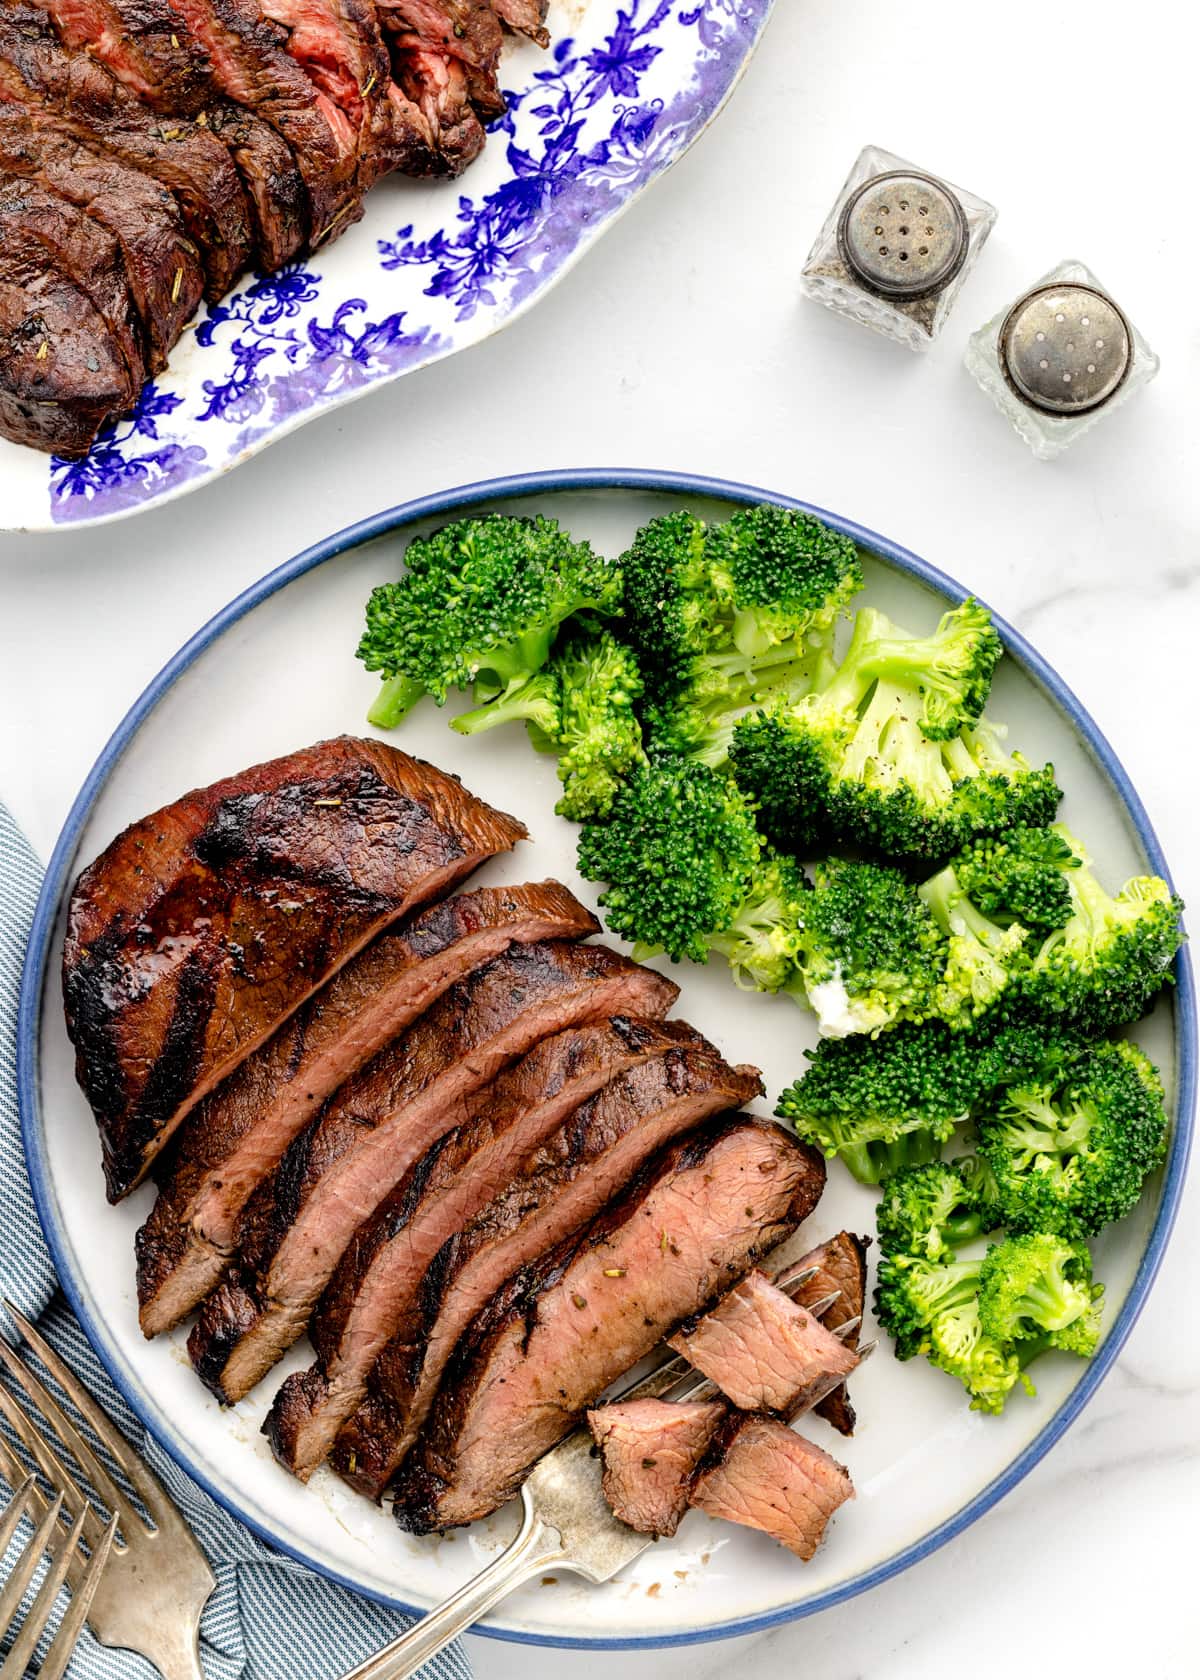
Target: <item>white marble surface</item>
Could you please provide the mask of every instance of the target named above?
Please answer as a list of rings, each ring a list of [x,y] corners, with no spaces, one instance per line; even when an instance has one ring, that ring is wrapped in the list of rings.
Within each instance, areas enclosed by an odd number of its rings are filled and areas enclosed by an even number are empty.
[[[174,648],[245,583],[323,534],[399,499],[464,480],[541,466],[646,465],[711,472],[797,493],[887,532],[970,583],[1032,637],[1094,711],[1141,788],[1186,895],[1197,898],[1194,721],[1200,600],[1200,343],[1192,295],[1200,248],[1190,175],[1195,96],[1177,8],[1161,0],[1130,10],[1102,0],[1086,12],[1015,0],[1002,10],[931,0],[917,11],[876,0],[781,0],[763,50],[722,121],[539,309],[491,343],[317,423],[198,495],[123,526],[0,543],[0,792],[46,852],[74,792],[117,718]],[[1200,1671],[1193,1512],[1200,1503],[1200,1345],[1193,1302],[1200,1269],[1200,1191],[1192,1190],[1153,1298],[1115,1373],[1065,1440],[1021,1488],[957,1544],[859,1602],[751,1641],[640,1657],[541,1652],[472,1640],[478,1680],[706,1680],[738,1665],[763,1680],[1058,1673],[1182,1680]],[[922,361],[800,300],[795,278],[810,239],[858,148],[869,139],[908,155],[998,203],[1001,220],[940,345]],[[1134,316],[1164,360],[1159,381],[1056,465],[1036,463],[960,370],[966,334],[1065,253],[1084,257]]]

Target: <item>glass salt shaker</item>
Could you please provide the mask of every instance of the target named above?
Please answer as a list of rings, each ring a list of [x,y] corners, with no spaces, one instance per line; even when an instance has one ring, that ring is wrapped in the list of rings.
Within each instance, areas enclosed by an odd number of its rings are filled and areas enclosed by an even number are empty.
[[[994,206],[878,147],[868,146],[860,153],[806,260],[801,279],[802,290],[816,301],[917,351],[926,349],[940,333],[955,300],[997,217]]]
[[[965,358],[967,369],[1040,459],[1053,459],[1157,374],[1160,360],[1091,271],[1079,261],[1065,261],[1038,281],[1011,306],[971,336]]]

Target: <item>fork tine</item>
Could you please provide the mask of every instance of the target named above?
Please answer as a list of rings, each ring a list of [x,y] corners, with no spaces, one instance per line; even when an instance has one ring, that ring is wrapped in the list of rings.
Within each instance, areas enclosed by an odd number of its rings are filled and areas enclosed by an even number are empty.
[[[59,1494],[49,1507],[13,1569],[0,1594],[0,1631],[8,1630],[41,1558],[48,1548],[57,1523],[63,1496]]]
[[[0,1407],[19,1439],[37,1463],[52,1488],[62,1493],[70,1502],[70,1509],[88,1519],[90,1512],[89,1503],[68,1467],[54,1450],[53,1446],[4,1386],[0,1384]],[[90,1516],[89,1546],[97,1541],[103,1528],[98,1517]],[[0,1357],[6,1344],[0,1336]],[[47,1394],[46,1398],[51,1407],[53,1403]]]
[[[15,1489],[0,1522],[0,1558],[4,1555],[15,1531],[30,1502],[30,1495],[36,1488],[35,1477],[30,1473]]]
[[[812,1264],[801,1266],[795,1264],[783,1269],[774,1280],[776,1287],[787,1292],[791,1292],[807,1283],[817,1276],[820,1268]]]
[[[73,1653],[113,1544],[117,1528],[117,1518],[114,1514],[106,1528],[100,1544],[94,1549],[86,1569],[78,1585],[73,1590],[70,1604],[54,1637],[39,1671],[38,1680],[61,1680]]]
[[[807,1309],[814,1317],[819,1318],[841,1298],[842,1291],[834,1290],[825,1296],[812,1303]]]
[[[75,1551],[83,1531],[86,1511],[80,1511],[64,1544],[60,1533],[58,1537],[59,1546],[34,1600],[0,1670],[0,1680],[22,1680],[37,1644],[50,1616],[66,1575],[71,1554]]]
[[[845,1340],[855,1333],[861,1326],[863,1316],[859,1314],[832,1330],[831,1334],[839,1340]]]
[[[131,1450],[128,1443],[32,1325],[7,1299],[4,1304],[26,1341],[106,1447],[157,1523],[165,1496],[158,1481]],[[140,1516],[61,1408],[4,1337],[0,1337],[0,1356],[73,1453],[89,1481],[110,1507],[120,1515],[123,1524],[143,1524]]]
[[[26,1473],[26,1466],[4,1439],[0,1436],[0,1473],[12,1485],[26,1490],[26,1507],[32,1519],[39,1522],[49,1508],[50,1502],[39,1486],[34,1475]],[[70,1557],[67,1580],[72,1592],[77,1589],[83,1577],[87,1560],[78,1548]],[[7,1512],[0,1527],[0,1557],[6,1549],[20,1514],[10,1524]],[[8,1538],[3,1538],[4,1529],[7,1524]],[[60,1514],[60,1523],[65,1520]]]

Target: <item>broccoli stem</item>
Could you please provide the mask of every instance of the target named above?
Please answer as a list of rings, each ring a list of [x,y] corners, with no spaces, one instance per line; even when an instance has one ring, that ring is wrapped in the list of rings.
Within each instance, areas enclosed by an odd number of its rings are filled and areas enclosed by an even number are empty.
[[[543,679],[544,673],[540,673],[529,681],[504,694],[452,719],[451,726],[458,733],[469,736],[484,732],[501,724],[524,721],[533,725],[552,743],[557,737],[559,728],[559,710]]]
[[[385,679],[374,702],[368,712],[368,721],[377,727],[386,728],[395,728],[407,713],[427,692],[424,684],[401,672]]]
[[[526,631],[506,647],[490,650],[486,661],[476,672],[474,684],[476,697],[483,700],[492,699],[517,685],[523,685],[528,677],[542,668],[547,661],[562,618],[557,618],[553,622],[536,626]],[[570,603],[563,603],[562,617],[569,616]]]
[[[878,1184],[905,1167],[924,1165],[941,1158],[943,1143],[929,1130],[919,1129],[904,1134],[892,1141],[871,1140],[863,1143],[844,1145],[838,1149],[838,1155],[859,1182],[871,1185]]]

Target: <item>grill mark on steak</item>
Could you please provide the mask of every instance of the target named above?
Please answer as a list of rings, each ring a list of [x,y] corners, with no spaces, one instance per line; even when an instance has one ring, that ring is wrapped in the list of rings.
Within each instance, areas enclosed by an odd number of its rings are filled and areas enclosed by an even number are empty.
[[[249,207],[237,172],[226,148],[202,126],[185,118],[163,119],[137,102],[91,54],[65,48],[58,40],[45,13],[21,0],[6,0],[0,11],[0,98],[21,107],[33,126],[68,136],[145,172],[176,195],[189,236],[204,256],[207,295],[214,300],[224,296],[248,263],[252,246]]]
[[[824,1536],[830,1518],[840,1505],[855,1495],[847,1469],[778,1419],[732,1411],[718,1428],[695,1477],[689,1498],[692,1506],[714,1516],[767,1534],[805,1561],[811,1559]]]
[[[222,1400],[235,1401],[248,1392],[298,1336],[355,1231],[430,1146],[472,1113],[471,1098],[536,1042],[567,1026],[625,1011],[652,1016],[666,1011],[679,993],[673,983],[605,948],[552,941],[515,948],[450,989],[419,1021],[349,1082],[285,1154],[276,1174],[250,1199],[239,1236],[239,1262],[206,1303],[188,1341],[189,1351],[202,1378]],[[256,1299],[260,1313],[253,1332],[229,1341],[229,1317],[243,1318],[246,1298]]]
[[[265,1427],[277,1456],[304,1480],[330,1449],[339,1428],[363,1400],[375,1360],[405,1317],[427,1268],[443,1245],[510,1183],[527,1156],[588,1097],[620,1073],[670,1049],[703,1041],[687,1024],[616,1017],[598,1024],[571,1028],[537,1044],[514,1068],[499,1076],[471,1120],[433,1145],[352,1239],[311,1318],[308,1330],[318,1358],[306,1372],[293,1374],[280,1389]],[[356,1463],[365,1476],[366,1445]],[[349,1449],[362,1430],[356,1418]],[[346,1462],[346,1443],[342,1441],[340,1462]]]
[[[126,829],[78,879],[69,906],[63,977],[68,1030],[77,1049],[77,1075],[98,1120],[111,1200],[133,1188],[187,1113],[374,935],[521,837],[523,826],[468,794],[456,779],[381,743],[343,738],[316,745],[195,791]]]
[[[182,1126],[159,1177],[160,1197],[137,1239],[140,1323],[148,1337],[176,1324],[215,1287],[234,1253],[241,1215],[252,1192],[279,1163],[285,1149],[334,1091],[454,982],[498,955],[512,943],[551,938],[581,938],[599,931],[595,917],[564,887],[552,881],[535,885],[478,889],[429,907],[394,930],[383,933],[310,998],[274,1035],[195,1109]]]
[[[871,1239],[843,1231],[806,1254],[798,1263],[798,1267],[817,1266],[817,1274],[796,1292],[795,1298],[807,1307],[836,1290],[841,1292],[839,1297],[822,1315],[822,1322],[832,1331],[863,1313],[866,1289],[866,1255]],[[848,1437],[853,1435],[857,1416],[844,1383],[814,1408],[840,1433]],[[849,1334],[842,1345],[857,1350],[861,1330]]]
[[[426,1426],[393,1485],[394,1511],[401,1526],[418,1535],[464,1524],[489,1513],[512,1496],[533,1464],[568,1433],[607,1385],[650,1351],[673,1326],[700,1309],[793,1231],[818,1200],[826,1178],[823,1159],[780,1127],[741,1114],[710,1120],[664,1151],[639,1174],[630,1189],[586,1230],[515,1273],[456,1348]]]
[[[221,97],[207,51],[167,0],[34,0],[53,20],[66,45],[92,53],[137,100],[162,116],[195,118],[222,142],[236,165],[250,204],[259,258],[267,268],[280,267],[299,252],[308,239],[308,197],[293,155],[285,141],[260,118]]]
[[[203,294],[203,271],[196,248],[186,234],[174,197],[148,176],[81,146],[70,138],[33,127],[17,108],[0,100],[0,169],[38,182],[85,211],[119,241],[131,294],[137,307],[147,365],[151,374],[159,371]]]
[[[646,1398],[611,1403],[587,1412],[587,1423],[602,1457],[602,1494],[616,1518],[636,1531],[662,1538],[674,1535],[687,1508],[692,1479],[719,1425],[727,1417],[728,1407],[720,1400],[680,1402]]]
[[[341,1472],[353,1460],[352,1485],[378,1498],[406,1455],[427,1416],[456,1343],[506,1278],[593,1219],[658,1149],[707,1116],[734,1108],[762,1093],[757,1069],[730,1067],[708,1043],[695,1037],[691,1044],[677,1044],[614,1079],[572,1114],[561,1128],[524,1161],[510,1183],[437,1253],[423,1279],[417,1297],[374,1373],[372,1402],[339,1444],[334,1466]]]

